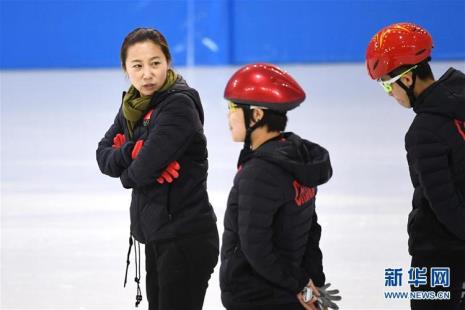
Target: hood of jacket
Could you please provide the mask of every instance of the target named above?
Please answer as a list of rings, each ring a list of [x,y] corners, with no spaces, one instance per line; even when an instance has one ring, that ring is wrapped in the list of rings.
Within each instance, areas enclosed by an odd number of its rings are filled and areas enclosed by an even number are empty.
[[[289,132],[282,134],[279,138],[270,140],[259,147],[254,153],[253,157],[260,158],[277,165],[292,175],[300,183],[305,186],[314,187],[325,183],[332,177],[332,169],[328,151],[319,145],[306,140],[293,133]]]
[[[178,74],[177,79],[174,85],[168,89],[162,92],[156,93],[153,96],[151,100],[151,106],[154,107],[159,104],[167,98],[172,95],[181,93],[191,98],[195,105],[198,111],[201,122],[204,124],[204,114],[203,109],[199,95],[197,91],[189,86],[182,76]]]
[[[437,114],[454,119],[465,121],[465,74],[460,71],[453,68],[450,68],[444,75],[421,93],[417,99],[414,108],[415,113],[428,113]]]

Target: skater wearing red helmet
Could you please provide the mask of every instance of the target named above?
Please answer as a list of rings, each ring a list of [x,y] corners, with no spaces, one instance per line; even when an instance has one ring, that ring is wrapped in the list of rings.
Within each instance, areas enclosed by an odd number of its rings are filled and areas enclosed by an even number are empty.
[[[319,245],[321,230],[315,210],[315,197],[318,185],[326,183],[333,175],[328,152],[320,146],[289,132],[283,132],[287,122],[286,112],[296,107],[305,100],[305,92],[291,76],[276,66],[269,64],[251,64],[243,67],[233,74],[226,86],[224,96],[229,102],[229,124],[233,140],[237,142],[245,142],[239,158],[238,169],[228,200],[224,221],[224,230],[221,254],[220,282],[223,304],[228,310],[263,309],[318,309],[319,305],[326,308],[338,309],[333,301],[340,299],[336,291],[328,291],[323,270],[322,255]]]
[[[408,219],[409,252],[412,256],[412,267],[426,268],[428,275],[427,285],[410,288],[415,291],[450,291],[451,296],[450,300],[411,300],[411,308],[424,310],[433,309],[465,309],[465,302],[463,298],[465,283],[465,74],[451,67],[439,80],[435,80],[429,64],[433,46],[433,40],[429,33],[420,26],[409,23],[399,23],[385,27],[375,34],[369,43],[366,53],[366,67],[371,78],[377,80],[388,94],[396,99],[402,106],[413,109],[416,115],[405,137],[405,144],[412,183],[415,189],[413,196],[413,208]],[[450,287],[437,286],[431,276],[431,267],[450,267]]]

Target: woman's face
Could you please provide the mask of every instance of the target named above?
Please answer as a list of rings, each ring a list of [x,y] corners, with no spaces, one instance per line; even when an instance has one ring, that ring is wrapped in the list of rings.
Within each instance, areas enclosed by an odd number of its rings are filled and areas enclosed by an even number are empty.
[[[170,64],[168,62],[159,45],[156,44],[151,41],[146,41],[142,42],[136,43],[128,48],[127,53],[127,58],[125,64],[125,69],[132,84],[139,92],[143,96],[150,96],[160,89],[165,82]]]
[[[245,134],[246,132],[244,120],[244,114],[242,109],[241,108],[237,108],[237,109],[230,110],[228,113],[229,127],[231,132],[232,140],[235,142],[243,142],[245,139]]]

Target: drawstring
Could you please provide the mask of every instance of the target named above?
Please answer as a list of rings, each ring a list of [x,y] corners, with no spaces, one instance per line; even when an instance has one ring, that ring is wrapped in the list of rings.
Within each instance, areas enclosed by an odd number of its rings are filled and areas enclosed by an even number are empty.
[[[135,261],[135,276],[134,280],[137,284],[136,302],[135,305],[137,308],[138,306],[142,300],[142,296],[140,286],[140,280],[141,276],[140,267],[140,243],[136,240],[136,244],[134,245]],[[130,263],[130,256],[131,250],[133,243],[133,239],[132,234],[130,234],[129,241],[129,247],[127,255],[126,268],[124,283],[124,287],[126,286],[127,280],[128,270]]]

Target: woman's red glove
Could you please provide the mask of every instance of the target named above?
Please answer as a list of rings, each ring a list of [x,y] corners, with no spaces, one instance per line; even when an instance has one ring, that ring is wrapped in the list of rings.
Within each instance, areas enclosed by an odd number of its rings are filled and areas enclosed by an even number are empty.
[[[140,151],[143,145],[144,141],[142,140],[138,140],[135,144],[131,154],[131,158],[134,160],[138,155],[138,154]]]
[[[112,147],[116,149],[122,148],[121,147],[126,141],[125,136],[123,134],[119,133],[113,138],[113,143]]]
[[[174,179],[175,179],[179,177],[179,175],[178,171],[180,170],[180,166],[178,162],[176,161],[172,161],[167,167],[157,179],[158,183],[162,184],[166,181],[168,183],[172,183]]]

